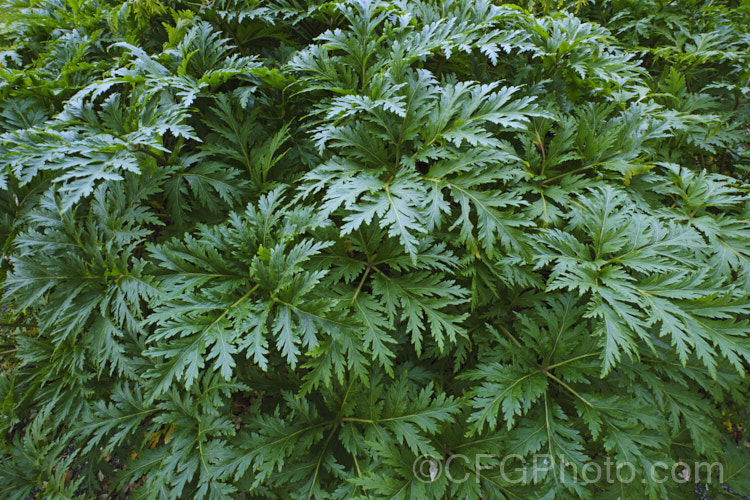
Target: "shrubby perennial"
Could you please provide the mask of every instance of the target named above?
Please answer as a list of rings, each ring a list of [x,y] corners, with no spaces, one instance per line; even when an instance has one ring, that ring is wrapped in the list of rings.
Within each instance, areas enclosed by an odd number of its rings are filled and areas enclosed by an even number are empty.
[[[310,1],[6,0],[0,7],[0,226],[2,298],[0,498],[131,498],[421,499],[692,498],[696,491],[715,499],[750,493],[747,372],[750,361],[750,204],[748,180],[750,169],[750,8],[745,2],[636,0],[490,2],[485,0]],[[612,471],[613,482],[590,480],[595,470]],[[686,464],[720,464],[699,476]],[[543,468],[531,469],[537,456],[547,457]]]

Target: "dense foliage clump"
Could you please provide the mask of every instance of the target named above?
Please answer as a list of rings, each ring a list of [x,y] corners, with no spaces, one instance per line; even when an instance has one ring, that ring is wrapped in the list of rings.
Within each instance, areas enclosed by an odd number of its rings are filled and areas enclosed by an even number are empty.
[[[115,497],[149,498],[658,499],[750,495],[750,442],[747,435],[750,355],[750,7],[746,2],[634,0],[491,2],[480,0],[402,0],[162,2],[151,0],[4,0],[0,6],[0,241],[2,268],[0,497],[10,499]],[[609,463],[618,474],[614,481],[581,476],[580,470]],[[720,462],[722,473],[695,474],[688,464]]]

